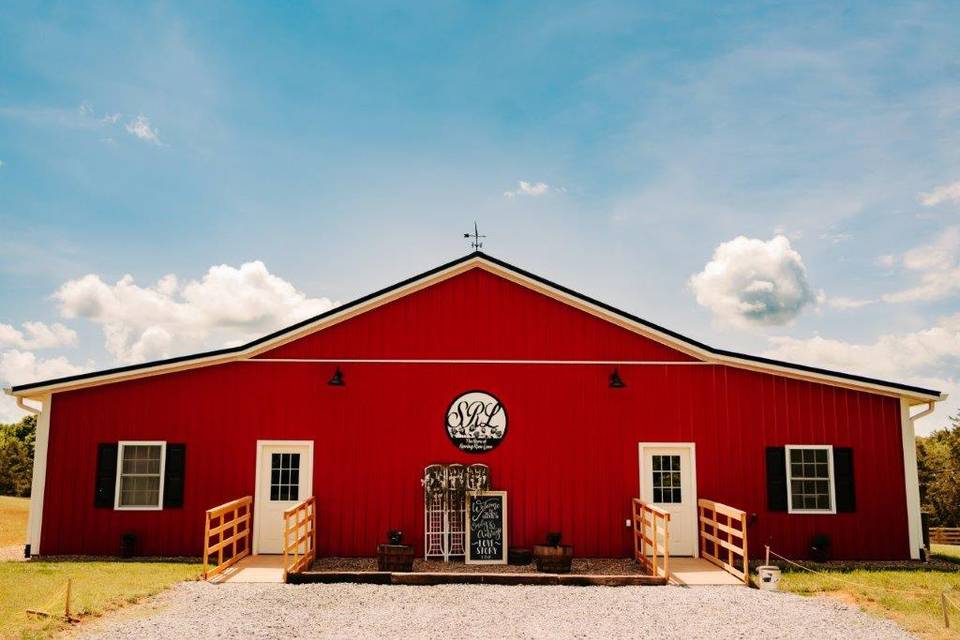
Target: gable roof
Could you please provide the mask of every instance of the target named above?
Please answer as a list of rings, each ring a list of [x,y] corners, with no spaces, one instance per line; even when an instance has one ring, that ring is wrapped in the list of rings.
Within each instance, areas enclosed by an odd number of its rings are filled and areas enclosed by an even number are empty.
[[[10,395],[26,398],[33,398],[56,392],[246,359],[328,326],[338,323],[473,268],[481,268],[631,330],[704,361],[878,393],[906,397],[917,402],[939,401],[946,397],[939,391],[852,374],[792,363],[715,348],[611,306],[481,252],[477,251],[420,274],[239,346],[13,386],[5,391]]]

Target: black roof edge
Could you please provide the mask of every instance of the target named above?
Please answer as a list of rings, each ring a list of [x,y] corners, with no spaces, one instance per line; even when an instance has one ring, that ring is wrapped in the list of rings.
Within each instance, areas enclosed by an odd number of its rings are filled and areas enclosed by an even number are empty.
[[[476,251],[334,308],[241,345],[165,359],[135,364],[14,386],[10,390],[13,394],[36,388],[78,381],[106,375],[110,375],[240,352],[301,328],[335,314],[362,304],[370,300],[478,257],[482,258],[496,265],[571,296],[592,305],[717,356],[729,357],[811,373],[893,388],[925,395],[940,396],[940,391],[858,375],[715,348],[612,306],[603,302],[479,251]]]

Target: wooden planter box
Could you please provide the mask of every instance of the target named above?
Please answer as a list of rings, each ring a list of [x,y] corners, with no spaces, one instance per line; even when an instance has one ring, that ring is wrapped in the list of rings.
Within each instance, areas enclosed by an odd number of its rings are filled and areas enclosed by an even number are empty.
[[[378,567],[379,571],[394,572],[411,572],[413,569],[414,553],[414,547],[409,545],[398,545],[382,544],[378,546]]]
[[[571,567],[573,556],[573,546],[569,545],[550,546],[544,545],[535,545],[533,548],[533,553],[536,565],[538,571],[546,573],[570,573]]]

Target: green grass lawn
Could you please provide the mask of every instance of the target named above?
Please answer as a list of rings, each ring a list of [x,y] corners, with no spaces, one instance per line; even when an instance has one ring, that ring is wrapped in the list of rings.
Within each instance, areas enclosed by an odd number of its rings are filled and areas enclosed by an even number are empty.
[[[201,565],[175,562],[102,562],[96,561],[32,562],[0,561],[0,638],[46,638],[66,626],[63,617],[67,579],[72,579],[71,610],[81,617],[101,614],[156,593],[178,582],[196,578],[201,570]],[[0,496],[0,547],[25,544],[29,499]],[[55,614],[48,619],[26,614],[26,609],[36,609]]]
[[[62,617],[40,618],[26,614],[26,609],[42,609],[59,616],[64,610],[64,588],[69,577],[73,582],[72,610],[81,616],[96,616],[154,594],[178,582],[197,578],[201,570],[200,564],[168,562],[101,562],[97,561],[29,562],[10,562],[0,562],[0,638],[43,638],[51,635],[65,626]]]
[[[870,613],[895,620],[901,627],[927,638],[939,640],[960,639],[960,611],[953,611],[951,617],[951,629],[944,628],[940,602],[941,591],[945,588],[952,589],[952,598],[960,604],[960,572],[911,570],[879,570],[875,571],[858,570],[847,572],[831,571],[822,576],[803,572],[787,572],[782,575],[781,590],[807,595],[823,594],[835,597],[847,602],[857,604]],[[955,547],[941,553],[956,553],[960,558],[960,549]]]
[[[4,496],[0,496],[0,547],[25,544],[29,502],[29,498],[20,498]]]
[[[939,556],[943,559],[960,562],[960,546],[956,545],[951,545],[931,544],[931,552],[933,556]]]

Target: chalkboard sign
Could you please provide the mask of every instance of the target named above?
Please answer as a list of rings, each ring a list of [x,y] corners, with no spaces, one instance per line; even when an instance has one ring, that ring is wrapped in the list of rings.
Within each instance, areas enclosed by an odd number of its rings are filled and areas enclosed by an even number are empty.
[[[503,491],[467,492],[466,515],[467,548],[465,562],[469,564],[506,564],[508,539],[507,524],[508,520],[507,509],[507,492]]]

